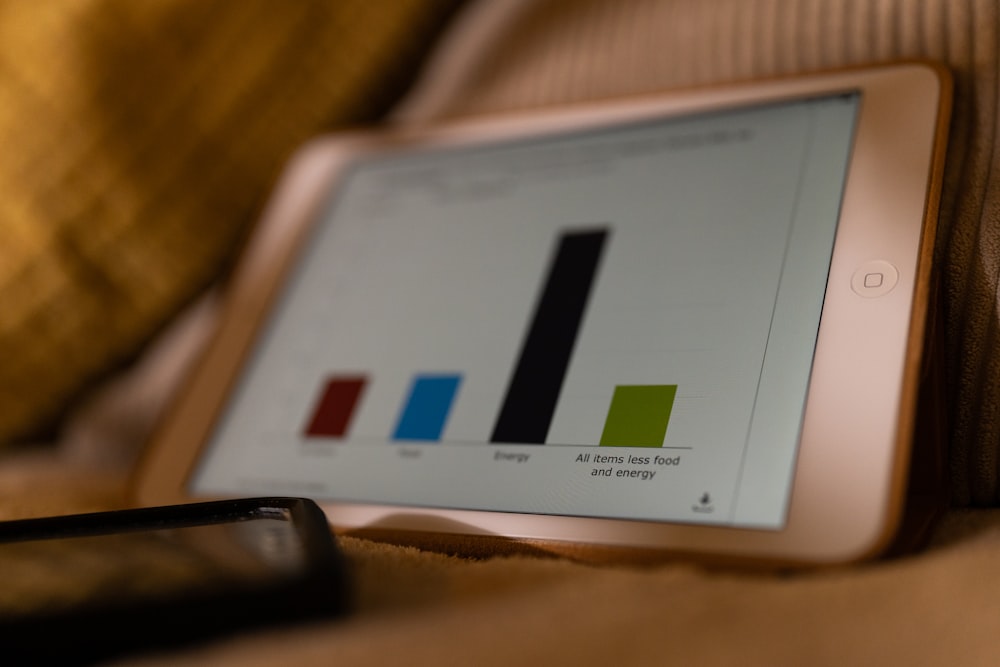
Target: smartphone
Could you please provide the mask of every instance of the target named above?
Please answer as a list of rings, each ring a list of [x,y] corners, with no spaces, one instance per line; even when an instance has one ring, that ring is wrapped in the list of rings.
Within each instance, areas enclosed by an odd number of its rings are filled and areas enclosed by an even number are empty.
[[[253,498],[57,517],[0,522],[0,570],[5,581],[0,587],[0,641],[6,659],[28,663],[86,664],[142,650],[171,649],[237,631],[341,615],[350,607],[350,594],[345,564],[322,511],[310,500],[294,498]]]

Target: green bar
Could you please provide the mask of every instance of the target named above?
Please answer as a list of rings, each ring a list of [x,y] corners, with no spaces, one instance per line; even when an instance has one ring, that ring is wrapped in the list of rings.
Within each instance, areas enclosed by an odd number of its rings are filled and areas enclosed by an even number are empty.
[[[620,385],[615,388],[599,445],[603,446],[662,447],[676,392],[677,385]]]

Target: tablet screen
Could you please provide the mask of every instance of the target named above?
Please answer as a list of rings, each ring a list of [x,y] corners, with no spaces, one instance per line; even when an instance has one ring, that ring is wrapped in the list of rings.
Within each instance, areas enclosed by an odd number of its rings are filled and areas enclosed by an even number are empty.
[[[495,143],[404,150],[358,160],[344,173],[300,255],[189,484],[196,494],[291,494],[338,502],[647,520],[776,529],[784,523],[860,94],[828,96]]]

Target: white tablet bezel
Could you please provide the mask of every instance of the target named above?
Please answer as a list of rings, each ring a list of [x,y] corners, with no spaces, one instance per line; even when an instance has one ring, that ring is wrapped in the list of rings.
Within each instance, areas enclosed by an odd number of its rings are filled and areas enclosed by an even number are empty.
[[[222,409],[300,242],[341,169],[360,156],[416,147],[434,147],[535,136],[656,117],[858,90],[862,96],[823,311],[786,526],[779,531],[640,521],[320,502],[334,526],[342,530],[369,528],[400,535],[430,533],[440,536],[493,536],[527,541],[587,555],[588,549],[697,554],[710,557],[789,563],[839,563],[872,556],[885,548],[898,526],[902,508],[924,346],[937,201],[949,107],[950,79],[943,69],[917,62],[608,102],[553,111],[528,112],[497,119],[476,119],[429,129],[380,131],[319,139],[301,150],[284,176],[231,283],[218,332],[147,451],[135,478],[135,499],[141,505],[194,501],[186,483]],[[852,289],[852,276],[869,261],[889,261],[898,271],[898,284],[886,295],[867,299]]]

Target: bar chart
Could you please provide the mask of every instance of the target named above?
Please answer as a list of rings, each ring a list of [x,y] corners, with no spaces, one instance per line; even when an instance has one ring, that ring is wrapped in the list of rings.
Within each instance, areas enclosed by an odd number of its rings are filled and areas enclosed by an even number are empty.
[[[531,314],[488,440],[492,444],[548,445],[547,439],[585,313],[598,275],[601,258],[612,233],[607,227],[560,232],[556,237],[546,273],[542,278],[536,302]],[[662,447],[677,391],[676,384],[654,385],[615,385],[602,430],[586,442],[556,443],[616,447]],[[420,370],[413,372],[387,439],[396,442],[441,443],[450,414],[460,398],[463,372]],[[353,417],[362,402],[366,387],[374,379],[368,375],[334,374],[324,378],[317,400],[303,431],[306,438],[348,438]]]
[[[662,447],[677,389],[677,385],[619,385],[614,387],[613,397],[597,445],[611,447]],[[392,441],[436,443],[440,441],[450,412],[456,400],[461,382],[461,375],[433,375],[419,374],[414,377],[391,435]],[[367,378],[333,377],[328,379],[303,433],[309,438],[346,438],[350,433],[351,418],[359,405]],[[531,441],[494,437],[490,442],[494,444],[546,444],[544,432],[536,431]],[[539,420],[551,420],[552,408],[546,413],[539,413]],[[596,443],[561,443],[583,445]]]
[[[727,520],[733,507],[753,526],[780,524],[801,426],[839,207],[839,183],[848,157],[854,112],[839,96],[818,107],[750,110],[479,146],[415,147],[411,155],[370,155],[339,177],[261,323],[192,485],[198,492],[232,495],[301,495],[360,504],[642,519]],[[708,490],[716,513],[691,514]]]

